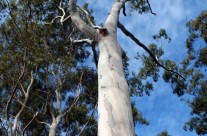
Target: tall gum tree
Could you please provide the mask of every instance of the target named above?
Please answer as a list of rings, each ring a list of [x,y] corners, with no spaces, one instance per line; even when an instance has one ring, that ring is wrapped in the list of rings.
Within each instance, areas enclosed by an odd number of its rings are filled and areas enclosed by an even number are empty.
[[[123,70],[122,58],[123,52],[117,40],[117,27],[119,16],[120,11],[125,1],[115,0],[111,11],[106,20],[105,25],[106,28],[98,28],[98,31],[97,31],[91,27],[89,27],[86,23],[82,21],[78,14],[77,6],[76,4],[76,0],[70,0],[70,5],[71,19],[78,29],[88,36],[93,39],[94,42],[97,42],[100,51],[98,65],[98,135],[101,136],[105,135],[110,136],[131,136],[135,135],[134,131],[134,127],[131,106],[129,94],[128,87]]]
[[[70,10],[70,16],[72,21],[78,29],[90,39],[85,39],[78,42],[85,42],[89,44],[96,45],[92,43],[98,44],[100,53],[99,52],[98,69],[98,136],[131,136],[135,135],[134,128],[130,99],[129,92],[129,88],[124,74],[122,58],[125,54],[117,40],[117,28],[119,28],[125,35],[129,37],[139,46],[145,50],[156,64],[156,65],[173,74],[184,79],[184,77],[177,72],[163,65],[158,59],[159,56],[154,55],[152,51],[138,40],[135,36],[124,27],[119,21],[120,10],[123,8],[123,14],[125,15],[125,2],[131,2],[131,6],[132,10],[137,10],[141,13],[150,11],[153,15],[157,15],[152,12],[150,5],[148,0],[144,2],[139,2],[135,0],[114,0],[114,2],[110,12],[104,24],[104,27],[94,26],[90,20],[90,18],[86,15],[89,26],[80,18],[76,4],[76,0],[69,0]],[[144,5],[140,7],[139,4]],[[86,13],[86,11],[82,10]]]

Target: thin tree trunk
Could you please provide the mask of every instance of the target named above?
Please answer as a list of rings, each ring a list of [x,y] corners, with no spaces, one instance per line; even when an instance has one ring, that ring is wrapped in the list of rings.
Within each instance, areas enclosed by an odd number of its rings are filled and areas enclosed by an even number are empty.
[[[57,122],[53,122],[50,126],[49,131],[49,136],[55,136],[56,132],[56,127],[57,129],[58,123]]]

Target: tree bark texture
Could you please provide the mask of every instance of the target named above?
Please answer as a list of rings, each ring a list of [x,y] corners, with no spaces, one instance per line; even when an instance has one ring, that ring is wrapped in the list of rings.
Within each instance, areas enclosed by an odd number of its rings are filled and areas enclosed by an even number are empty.
[[[98,42],[100,51],[98,66],[98,84],[99,88],[98,93],[98,135],[101,136],[133,136],[134,134],[134,129],[132,115],[130,99],[128,89],[128,87],[123,70],[122,58],[122,54],[121,49],[118,43],[115,38],[109,35]]]

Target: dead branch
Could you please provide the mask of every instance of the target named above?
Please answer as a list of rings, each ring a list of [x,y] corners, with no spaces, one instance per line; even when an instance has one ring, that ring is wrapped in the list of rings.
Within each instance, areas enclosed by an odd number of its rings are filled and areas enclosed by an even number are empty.
[[[118,28],[120,28],[123,33],[127,36],[131,38],[134,42],[145,50],[155,62],[156,64],[164,69],[169,72],[171,72],[177,75],[183,79],[185,80],[185,79],[182,75],[175,71],[174,71],[170,68],[168,68],[161,64],[157,58],[150,50],[151,49],[149,49],[143,44],[130,32],[119,22],[118,23]]]
[[[60,23],[63,25],[64,22],[72,16],[68,15],[69,16],[65,17],[66,15],[65,11],[62,7],[61,4],[62,6],[62,0],[61,0],[58,7],[62,12],[62,16],[57,16],[50,21],[52,22],[46,23],[44,24],[53,24],[56,19],[59,18],[60,18]]]
[[[150,10],[151,14],[155,15],[157,14],[153,12],[151,8],[151,6],[149,2],[149,0],[146,0]]]

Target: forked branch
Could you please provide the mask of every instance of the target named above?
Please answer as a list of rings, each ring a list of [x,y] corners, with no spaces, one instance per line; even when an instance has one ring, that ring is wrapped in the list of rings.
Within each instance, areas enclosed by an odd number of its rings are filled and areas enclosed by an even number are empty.
[[[164,69],[169,72],[171,72],[177,75],[185,80],[185,79],[182,75],[177,72],[172,70],[172,69],[166,67],[160,63],[157,57],[158,56],[156,56],[152,53],[150,49],[149,49],[142,43],[130,32],[119,22],[118,23],[118,28],[120,28],[123,33],[127,36],[131,38],[134,42],[145,50],[155,62],[156,64]]]
[[[69,0],[70,9],[72,22],[74,23],[77,28],[87,36],[94,40],[96,43],[99,39],[99,34],[96,30],[85,23],[80,17],[77,9],[76,0]]]
[[[66,17],[65,18],[66,14],[65,11],[62,7],[62,0],[61,0],[58,8],[62,11],[62,16],[56,16],[55,19],[54,17],[50,23],[44,23],[47,24],[53,24],[56,19],[59,18],[60,18],[60,23],[63,25],[64,22],[71,17],[70,15]]]

